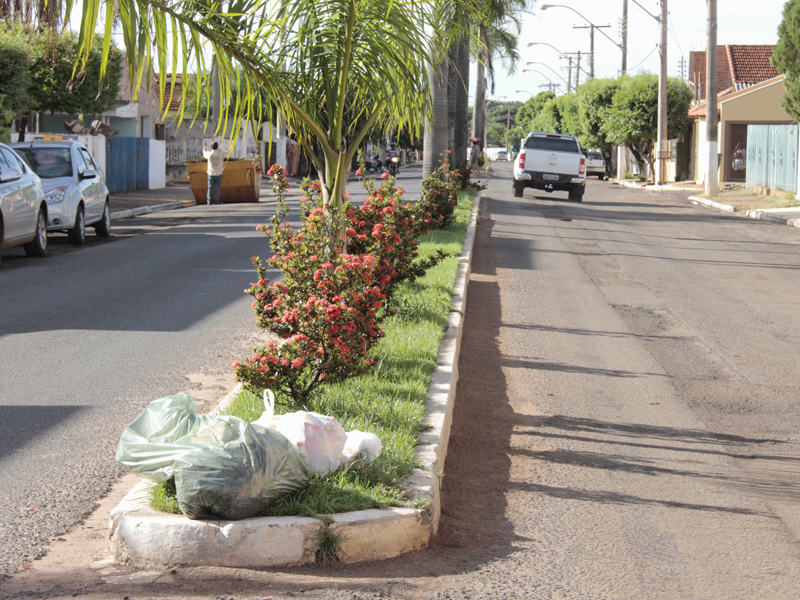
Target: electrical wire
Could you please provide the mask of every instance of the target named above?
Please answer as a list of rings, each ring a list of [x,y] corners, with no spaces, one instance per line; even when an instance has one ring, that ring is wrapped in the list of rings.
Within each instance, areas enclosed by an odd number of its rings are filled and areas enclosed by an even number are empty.
[[[629,71],[633,71],[647,61],[647,59],[659,48],[656,46],[651,51],[642,61],[635,66],[627,69]]]

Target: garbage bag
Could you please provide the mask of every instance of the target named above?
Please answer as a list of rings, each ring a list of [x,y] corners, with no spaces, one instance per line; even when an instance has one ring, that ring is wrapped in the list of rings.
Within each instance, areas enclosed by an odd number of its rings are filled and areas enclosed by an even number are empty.
[[[162,482],[174,476],[178,504],[183,514],[192,519],[217,519],[236,520],[251,517],[274,502],[283,494],[299,489],[308,483],[310,465],[307,458],[283,434],[231,416],[197,415],[196,402],[187,392],[183,393],[152,401],[141,415],[130,424],[122,434],[117,451],[117,460],[126,468],[156,482]]]
[[[343,457],[345,461],[350,461],[359,458],[369,461],[377,457],[380,453],[382,449],[382,444],[378,436],[372,433],[355,430],[346,433],[347,438],[343,451]]]
[[[323,474],[336,470],[341,464],[343,460],[343,450],[347,439],[347,435],[335,417],[323,415],[314,412],[299,411],[269,418],[262,422],[260,418],[256,423],[263,424],[287,437],[309,459],[312,471]]]
[[[254,424],[261,425],[284,435],[308,458],[313,472],[323,474],[336,470],[344,463],[360,456],[368,460],[377,457],[382,447],[380,439],[375,434],[362,432],[356,430],[346,433],[335,417],[323,415],[315,412],[300,411],[274,416],[274,395],[268,389],[264,394],[265,411]]]

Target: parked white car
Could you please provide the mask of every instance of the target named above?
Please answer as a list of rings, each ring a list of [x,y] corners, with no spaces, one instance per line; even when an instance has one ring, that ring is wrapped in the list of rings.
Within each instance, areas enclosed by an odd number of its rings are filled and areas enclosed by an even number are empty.
[[[36,141],[10,144],[14,149],[25,158],[32,169],[40,177],[47,198],[48,212],[47,231],[66,231],[72,244],[84,244],[86,225],[93,226],[97,236],[106,237],[110,234],[111,222],[109,204],[109,193],[102,171],[84,145],[77,142]]]
[[[592,175],[596,175],[602,181],[606,176],[606,166],[605,161],[601,153],[596,151],[590,151],[586,152],[586,166],[587,176]]]
[[[23,245],[27,256],[45,256],[47,248],[47,227],[48,209],[44,192],[40,179],[20,157],[7,146],[0,144],[0,248]]]

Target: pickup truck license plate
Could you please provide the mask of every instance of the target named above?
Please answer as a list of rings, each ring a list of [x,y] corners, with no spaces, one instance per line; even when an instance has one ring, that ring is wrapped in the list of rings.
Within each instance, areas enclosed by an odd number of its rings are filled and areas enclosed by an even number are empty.
[[[548,180],[555,180],[555,181],[559,180],[559,176],[555,174],[544,173],[543,175],[543,179]]]

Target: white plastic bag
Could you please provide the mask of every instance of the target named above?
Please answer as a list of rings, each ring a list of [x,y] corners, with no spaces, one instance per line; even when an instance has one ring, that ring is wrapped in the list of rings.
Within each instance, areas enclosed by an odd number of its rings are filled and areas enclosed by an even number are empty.
[[[377,435],[356,430],[346,433],[335,418],[313,412],[300,411],[281,415],[274,415],[274,394],[269,390],[265,390],[264,395],[265,411],[254,424],[275,430],[290,440],[310,460],[312,472],[324,474],[335,470],[344,463],[360,457],[370,461],[381,453],[382,445]]]
[[[343,451],[343,456],[345,461],[351,461],[358,457],[364,458],[369,461],[377,457],[380,453],[382,449],[382,444],[378,436],[374,434],[357,430],[354,430],[346,433],[347,439]]]

